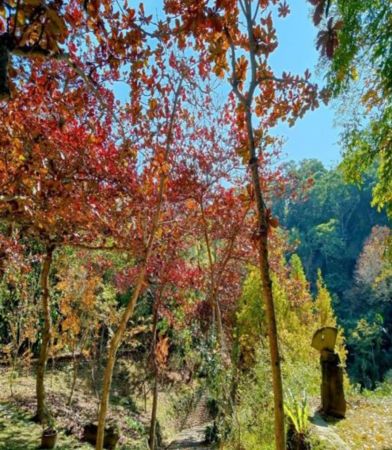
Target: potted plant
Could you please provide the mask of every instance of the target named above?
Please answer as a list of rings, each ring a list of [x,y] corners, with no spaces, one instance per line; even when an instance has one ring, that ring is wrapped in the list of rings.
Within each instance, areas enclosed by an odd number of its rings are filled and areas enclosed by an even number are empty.
[[[104,448],[110,450],[115,450],[117,444],[120,438],[120,430],[117,424],[113,423],[114,424],[109,423],[105,428],[104,437]],[[94,446],[96,445],[98,427],[96,423],[89,423],[84,426],[82,441],[87,442]]]
[[[47,426],[43,430],[41,440],[41,449],[51,449],[55,448],[57,437],[58,432],[57,432],[54,419],[50,416],[49,415],[47,422]]]
[[[287,442],[287,450],[310,450],[310,445],[308,440],[309,434],[308,418],[309,414],[309,409],[306,395],[304,394],[302,399],[299,400],[293,396],[293,394],[289,391],[287,396],[290,401],[284,404],[284,409],[288,419]]]

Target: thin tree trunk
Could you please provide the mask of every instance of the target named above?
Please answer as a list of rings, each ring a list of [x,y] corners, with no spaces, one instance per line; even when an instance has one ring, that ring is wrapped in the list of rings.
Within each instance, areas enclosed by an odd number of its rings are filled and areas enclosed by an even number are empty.
[[[216,328],[218,341],[221,345],[221,332],[222,328],[221,323],[215,324],[217,318],[219,322],[219,317],[217,316],[217,312],[216,297],[214,296],[215,286],[215,281],[214,264],[208,232],[208,224],[205,215],[203,203],[203,199],[201,199],[200,202],[201,215],[204,227],[203,231],[204,235],[207,252],[210,272],[210,299],[211,317],[212,327],[215,332]]]
[[[120,323],[110,342],[107,361],[104,373],[98,421],[98,427],[96,449],[99,450],[103,450],[104,433],[106,417],[108,408],[110,391],[114,366],[115,364],[117,352],[122,340],[129,319],[132,315],[138,299],[143,284],[146,271],[146,261],[142,267],[138,277],[134,292],[121,318]]]
[[[207,250],[210,272],[210,294],[209,294],[212,311],[213,325],[216,322],[217,340],[224,355],[227,349],[223,326],[223,322],[221,308],[218,296],[218,290],[221,283],[222,276],[231,257],[236,239],[249,210],[249,206],[246,210],[241,221],[238,225],[237,231],[232,235],[228,245],[224,252],[224,257],[220,266],[219,270],[215,273],[214,265],[211,248],[211,243],[208,231],[208,224],[206,218],[202,199],[201,198],[200,203],[201,214],[204,227],[203,233]]]
[[[35,419],[37,422],[42,423],[45,419],[47,413],[45,397],[46,398],[44,382],[48,356],[51,333],[51,316],[49,292],[49,276],[54,248],[54,246],[50,245],[47,248],[42,267],[40,280],[42,312],[44,320],[44,325],[42,329],[42,340],[39,357],[37,365],[36,380],[36,389],[37,405]]]
[[[150,425],[149,438],[149,445],[151,450],[156,450],[156,431],[158,400],[158,367],[156,359],[157,328],[158,318],[158,314],[159,304],[155,302],[154,306],[153,323],[153,336],[151,350],[151,356],[153,361],[154,373],[154,377],[153,400]]]
[[[211,245],[209,236],[208,231],[208,224],[206,218],[203,204],[203,200],[201,198],[200,204],[202,219],[204,227],[204,235],[206,246],[209,264],[210,272],[210,302],[212,318],[212,325],[214,330],[215,328],[217,335],[217,340],[221,351],[224,353],[226,349],[224,338],[223,329],[222,318],[220,306],[217,296],[217,290],[218,286],[216,285],[215,278],[214,260],[212,254]]]
[[[69,407],[72,403],[72,400],[75,389],[77,379],[78,363],[76,358],[75,357],[75,348],[73,351],[73,364],[72,379],[72,383],[70,392],[68,400],[68,405]]]
[[[275,444],[277,450],[285,450],[284,410],[283,405],[283,391],[281,370],[276,319],[269,262],[268,241],[268,230],[269,226],[267,216],[267,209],[265,205],[260,183],[258,160],[255,147],[251,113],[248,109],[247,116],[248,140],[252,178],[254,188],[257,207],[258,225],[258,242],[259,264],[261,276],[263,298],[265,305],[267,318],[272,374],[274,401],[275,429]]]
[[[130,318],[132,316],[144,283],[148,263],[153,249],[153,245],[160,218],[167,176],[165,172],[162,172],[158,191],[157,208],[153,217],[145,254],[135,286],[133,293],[120,319],[120,323],[111,340],[109,346],[107,362],[104,373],[101,399],[98,417],[98,428],[97,435],[96,450],[103,450],[105,422],[109,403],[109,398],[113,372],[117,353]],[[180,94],[182,87],[183,78],[181,78],[176,91],[168,130],[164,161],[167,162],[172,141],[173,133],[173,128]]]
[[[158,370],[155,370],[155,376],[153,394],[153,400],[151,418],[149,444],[151,450],[156,450],[157,447],[156,438],[157,412],[158,406]]]
[[[147,395],[146,380],[144,380],[143,383],[143,393],[144,407],[144,411],[146,414],[147,410]]]
[[[70,394],[68,399],[68,403],[69,407],[71,405],[73,396],[75,389],[78,376],[78,372],[80,360],[76,356],[76,344],[74,344],[72,353],[73,367],[72,384]],[[83,351],[85,342],[87,340],[88,330],[87,328],[86,331],[81,337],[80,342],[80,359],[83,355]]]
[[[98,369],[100,370],[102,366],[103,351],[104,345],[104,338],[105,330],[103,326],[101,326],[99,343],[98,352]]]
[[[252,105],[255,92],[261,81],[258,74],[259,67],[256,59],[257,47],[254,36],[254,20],[252,8],[252,0],[245,0],[241,5],[246,21],[247,32],[249,41],[249,54],[251,77],[249,88],[244,95],[239,89],[239,82],[236,65],[235,45],[227,28],[225,31],[231,50],[232,77],[231,82],[234,92],[246,111],[247,143],[250,167],[257,209],[258,229],[256,234],[258,239],[258,255],[262,286],[263,299],[266,311],[269,341],[274,399],[275,435],[275,446],[277,450],[285,450],[285,438],[282,379],[281,371],[277,329],[271,277],[270,273],[268,247],[268,232],[269,226],[267,214],[268,214],[261,187],[257,152],[252,121]]]

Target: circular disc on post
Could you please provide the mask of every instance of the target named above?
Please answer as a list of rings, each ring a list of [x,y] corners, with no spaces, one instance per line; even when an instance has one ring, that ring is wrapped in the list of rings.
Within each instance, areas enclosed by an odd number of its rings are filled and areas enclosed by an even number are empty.
[[[323,327],[315,332],[312,339],[312,344],[311,342],[312,347],[319,351],[325,350],[334,351],[334,349],[336,342],[338,330],[334,327]]]

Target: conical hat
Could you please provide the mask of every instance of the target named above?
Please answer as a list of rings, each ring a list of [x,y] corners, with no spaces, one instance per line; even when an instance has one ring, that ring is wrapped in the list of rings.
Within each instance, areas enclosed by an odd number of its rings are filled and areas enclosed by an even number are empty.
[[[337,336],[338,330],[334,327],[323,327],[315,332],[313,336],[311,346],[321,352],[323,350],[328,350],[333,351],[336,343]]]

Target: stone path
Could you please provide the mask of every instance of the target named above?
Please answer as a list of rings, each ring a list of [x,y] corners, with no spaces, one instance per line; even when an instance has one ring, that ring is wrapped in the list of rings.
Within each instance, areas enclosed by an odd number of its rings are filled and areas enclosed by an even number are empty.
[[[204,425],[195,426],[189,429],[183,430],[177,437],[170,445],[167,449],[170,450],[189,450],[193,449],[204,450],[209,450],[213,448],[205,444],[205,431],[208,424],[202,424]]]
[[[334,430],[332,426],[327,423],[318,413],[315,413],[310,420],[312,433],[317,436],[322,443],[332,450],[352,450],[341,438]]]
[[[183,428],[176,437],[174,441],[167,448],[167,450],[186,450],[188,449],[209,450],[213,448],[205,443],[205,433],[207,426],[211,425],[211,419],[208,411],[207,402],[207,397],[203,394],[198,400],[193,409],[183,424]]]

